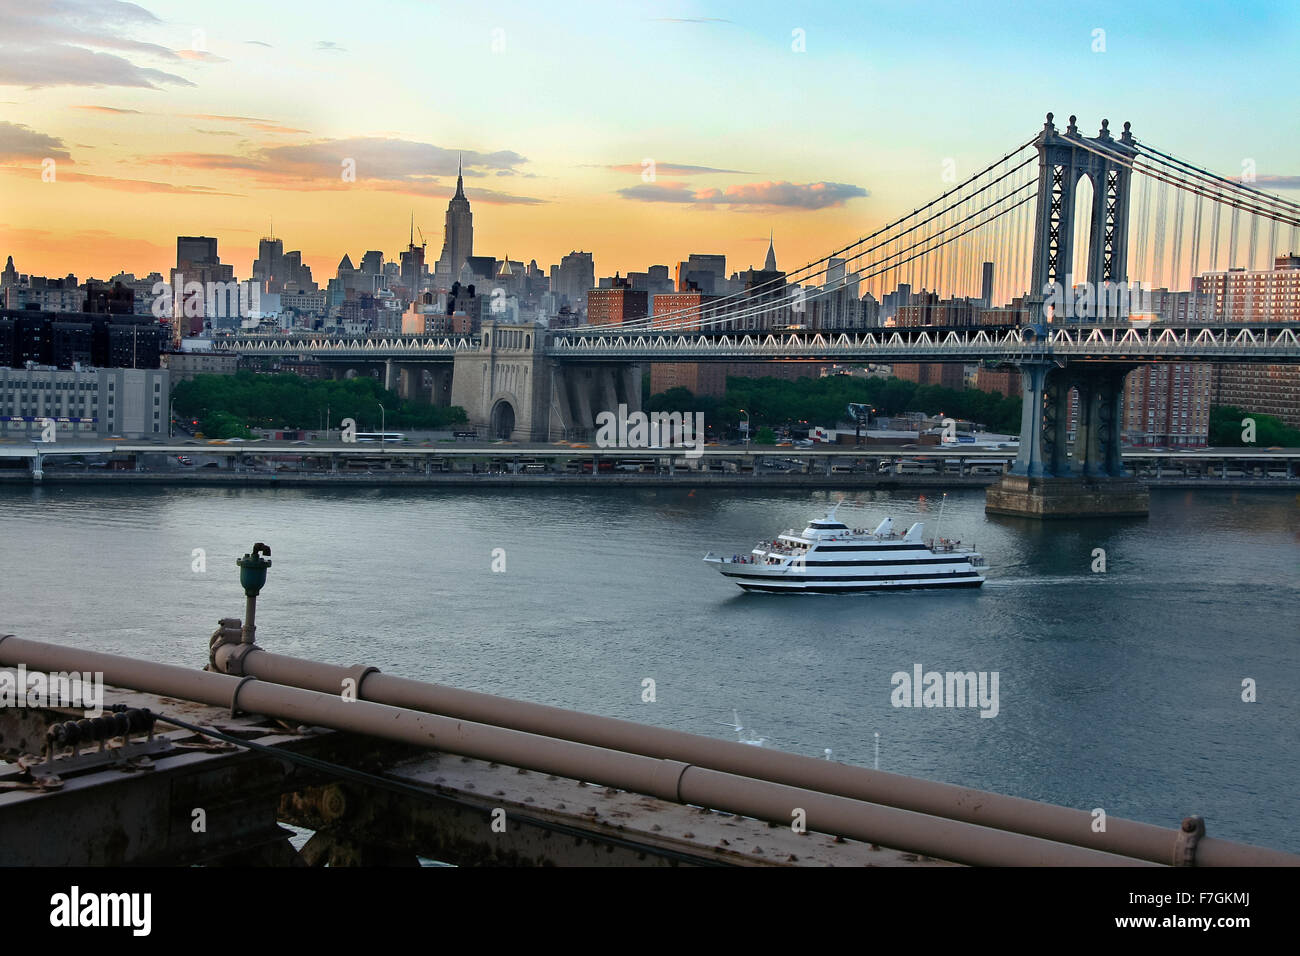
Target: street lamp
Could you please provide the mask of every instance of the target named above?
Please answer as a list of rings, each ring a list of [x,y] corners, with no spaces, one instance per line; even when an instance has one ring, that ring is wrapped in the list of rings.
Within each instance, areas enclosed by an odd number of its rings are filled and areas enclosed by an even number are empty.
[[[750,433],[750,417],[748,411],[741,409],[738,411],[745,416],[744,428],[745,438],[745,445],[747,452],[749,447]]]
[[[381,410],[381,450],[384,444],[386,426],[385,423],[385,410],[382,403],[377,403]]]

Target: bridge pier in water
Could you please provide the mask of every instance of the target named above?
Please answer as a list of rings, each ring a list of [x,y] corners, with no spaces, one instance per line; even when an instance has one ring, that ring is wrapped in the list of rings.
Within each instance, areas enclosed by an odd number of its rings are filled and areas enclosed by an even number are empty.
[[[986,490],[986,512],[1037,518],[1144,516],[1149,513],[1149,493],[1144,484],[1125,471],[1121,455],[1121,404],[1125,376],[1133,365],[1089,364],[1061,367],[1055,362],[1033,362],[1020,365],[1024,398],[1019,454],[1009,474]],[[1079,399],[1078,426],[1071,457],[1069,445],[1072,388],[1077,390]]]

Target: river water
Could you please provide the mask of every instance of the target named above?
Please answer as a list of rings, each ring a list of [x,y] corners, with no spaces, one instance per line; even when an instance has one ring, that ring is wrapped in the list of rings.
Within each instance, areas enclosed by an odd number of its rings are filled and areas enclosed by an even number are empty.
[[[927,532],[975,543],[992,567],[982,590],[837,596],[747,595],[699,560],[710,549],[731,554],[822,514],[841,491],[747,492],[676,486],[671,489],[355,490],[0,486],[0,632],[198,667],[218,618],[244,611],[234,560],[259,540],[271,546],[273,563],[258,609],[258,643],[277,652],[343,664],[369,663],[391,673],[731,739],[733,710],[752,736],[780,749],[918,776],[1171,826],[1199,812],[1213,835],[1300,852],[1297,752],[1300,723],[1300,508],[1292,492],[1153,491],[1150,519],[1043,523],[985,515],[979,490],[949,494],[938,529],[939,493],[865,491],[848,495],[838,515],[852,526],[925,520]],[[922,670],[998,672],[998,708],[893,707],[894,673]],[[1242,701],[1246,680],[1255,681],[1255,702]]]

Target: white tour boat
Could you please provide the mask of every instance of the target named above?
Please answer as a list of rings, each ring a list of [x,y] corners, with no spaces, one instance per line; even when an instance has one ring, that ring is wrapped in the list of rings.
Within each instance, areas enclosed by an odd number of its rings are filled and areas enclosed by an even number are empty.
[[[986,581],[980,570],[987,562],[974,548],[949,539],[923,540],[923,523],[913,523],[904,534],[894,530],[892,518],[886,518],[872,531],[850,528],[835,517],[838,504],[824,518],[812,520],[800,533],[791,529],[770,542],[762,542],[748,555],[719,556],[709,552],[703,560],[717,565],[720,572],[747,591],[770,592],[837,593],[884,590],[978,587]]]

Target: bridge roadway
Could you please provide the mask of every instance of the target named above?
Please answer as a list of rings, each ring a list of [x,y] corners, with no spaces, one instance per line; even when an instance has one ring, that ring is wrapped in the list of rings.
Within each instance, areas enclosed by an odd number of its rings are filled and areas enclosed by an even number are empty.
[[[1018,454],[1014,443],[1004,442],[1002,448],[922,445],[822,445],[813,447],[708,445],[693,459],[681,448],[601,448],[578,444],[455,443],[427,444],[236,442],[191,439],[183,441],[62,441],[50,444],[0,440],[0,461],[11,461],[11,469],[0,468],[0,476],[27,481],[39,467],[43,477],[95,476],[85,458],[117,463],[117,471],[99,471],[114,478],[180,476],[234,477],[265,472],[285,477],[357,473],[395,477],[507,474],[512,478],[573,477],[572,471],[609,475],[611,468],[628,484],[632,478],[723,473],[797,485],[813,478],[833,476],[860,483],[866,477],[909,484],[986,484],[1002,473],[1001,465],[1010,464]],[[1213,480],[1240,486],[1289,486],[1300,479],[1300,449],[1223,448],[1188,451],[1126,450],[1122,456],[1127,468],[1141,478],[1161,481],[1189,479],[1192,486],[1206,486]],[[181,456],[191,459],[192,465],[180,465]]]
[[[1221,325],[1156,325],[1142,329],[1128,325],[1096,323],[1052,326],[1046,339],[1036,338],[1030,327],[930,327],[819,331],[694,332],[690,331],[539,331],[538,350],[553,361],[591,363],[800,361],[830,363],[882,361],[968,362],[997,361],[1014,363],[1062,360],[1071,362],[1144,363],[1208,361],[1230,363],[1256,362],[1300,363],[1300,338],[1295,327],[1276,323]],[[325,362],[345,360],[450,362],[459,354],[483,350],[479,336],[396,335],[380,337],[307,336],[275,334],[215,338],[213,350],[251,357],[312,357]]]

